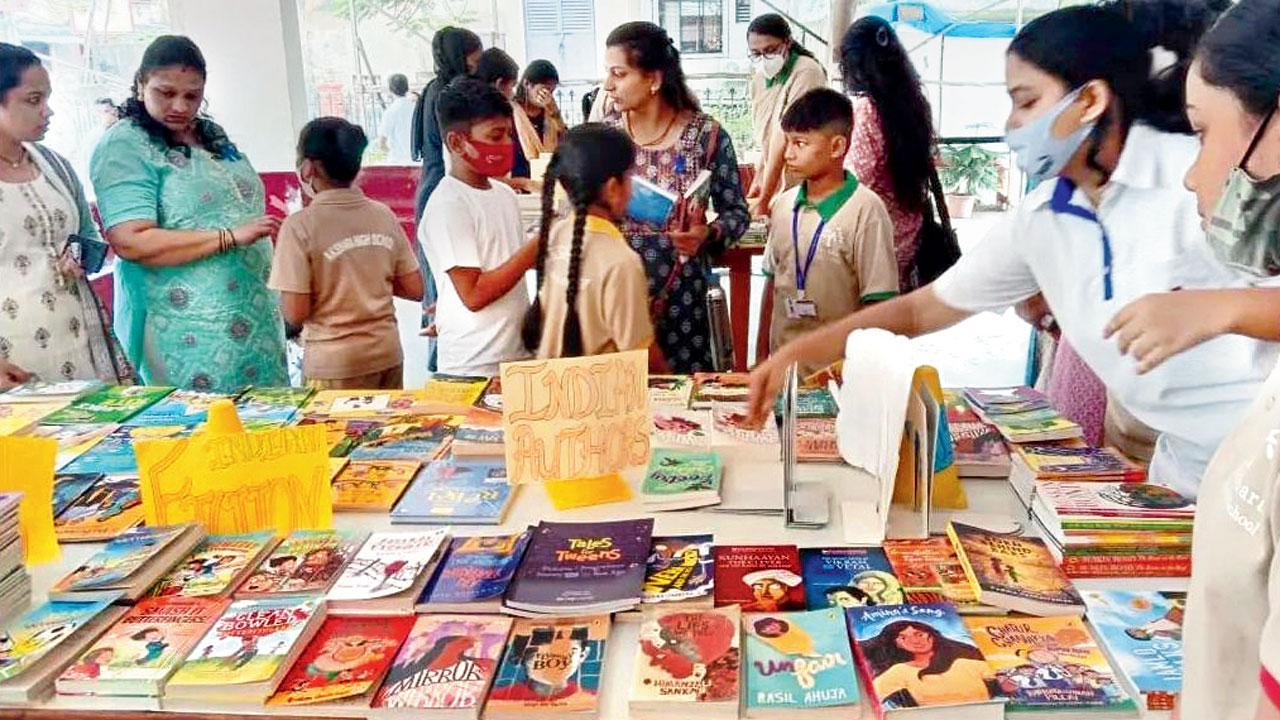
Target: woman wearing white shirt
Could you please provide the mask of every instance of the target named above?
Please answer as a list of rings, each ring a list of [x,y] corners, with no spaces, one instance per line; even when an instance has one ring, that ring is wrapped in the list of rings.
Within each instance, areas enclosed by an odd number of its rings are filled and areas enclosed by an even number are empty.
[[[1194,196],[1182,187],[1182,179],[1196,152],[1195,139],[1179,133],[1187,129],[1182,107],[1180,65],[1153,74],[1152,49],[1186,50],[1211,19],[1210,11],[1179,3],[1131,3],[1127,7],[1133,23],[1116,7],[1074,6],[1047,14],[1026,25],[1009,46],[1005,78],[1013,103],[1007,139],[1025,173],[1042,182],[1017,210],[936,282],[912,293],[859,312],[785,346],[752,373],[752,413],[761,420],[791,363],[836,360],[850,331],[873,326],[912,336],[934,332],[984,310],[1002,310],[1042,291],[1068,341],[1126,409],[1161,434],[1151,468],[1152,478],[1194,494],[1205,465],[1221,440],[1255,396],[1275,357],[1275,351],[1240,336],[1214,339],[1144,377],[1103,333],[1109,320],[1125,304],[1146,294],[1184,288],[1218,288],[1242,285],[1239,275],[1215,261],[1204,242]],[[1146,37],[1138,26],[1159,28],[1164,37]]]

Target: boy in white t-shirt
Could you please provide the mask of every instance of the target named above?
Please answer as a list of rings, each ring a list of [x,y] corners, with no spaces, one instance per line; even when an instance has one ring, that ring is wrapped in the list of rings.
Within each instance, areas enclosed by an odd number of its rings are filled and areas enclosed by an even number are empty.
[[[501,363],[530,357],[522,342],[521,327],[530,303],[523,278],[536,260],[537,242],[526,240],[521,226],[519,206],[514,191],[496,180],[510,172],[514,157],[512,106],[493,85],[469,78],[458,78],[441,92],[437,101],[438,120],[450,159],[450,172],[435,190],[426,206],[417,232],[439,291],[436,314],[439,373],[472,376],[495,376]]]

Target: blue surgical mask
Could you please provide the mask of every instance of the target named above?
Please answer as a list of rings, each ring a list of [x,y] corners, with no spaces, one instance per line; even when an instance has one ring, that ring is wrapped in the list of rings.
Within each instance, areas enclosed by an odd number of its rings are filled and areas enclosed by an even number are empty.
[[[1032,184],[1037,184],[1051,177],[1058,175],[1078,150],[1096,126],[1096,122],[1088,122],[1066,137],[1060,138],[1054,134],[1053,127],[1061,115],[1081,94],[1083,87],[1068,94],[1044,115],[1020,127],[1007,132],[1005,140],[1011,151],[1015,153],[1018,166]]]

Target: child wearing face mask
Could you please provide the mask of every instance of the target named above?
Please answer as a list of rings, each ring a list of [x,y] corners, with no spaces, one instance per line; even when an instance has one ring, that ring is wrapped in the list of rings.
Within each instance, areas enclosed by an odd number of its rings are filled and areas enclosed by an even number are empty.
[[[417,260],[400,223],[388,207],[366,197],[360,189],[353,187],[368,140],[361,128],[334,116],[311,120],[301,132],[298,144],[298,174],[305,193],[312,198],[310,205],[286,219],[280,228],[268,287],[280,292],[285,321],[303,325],[303,374],[309,386],[321,389],[398,389],[402,387],[402,355],[392,296],[417,301],[423,297],[423,282]]]
[[[631,191],[629,174],[635,159],[634,145],[624,132],[602,124],[588,123],[569,130],[549,164],[543,191],[543,214],[538,241],[537,270],[539,293],[525,320],[524,344],[540,358],[574,357],[648,348],[651,368],[662,370],[662,356],[654,341],[654,330],[650,318],[646,275],[639,257],[627,242],[616,224],[625,213]],[[573,211],[568,217],[553,222],[555,185],[563,187]]]
[[[438,120],[451,161],[450,171],[429,199],[418,234],[439,292],[436,316],[438,336],[438,372],[466,376],[495,376],[502,363],[530,357],[521,339],[521,323],[530,305],[522,278],[537,256],[537,243],[524,238],[516,192],[498,180],[511,172],[514,156],[512,106],[494,85],[472,78],[458,78],[442,90],[437,101]]]

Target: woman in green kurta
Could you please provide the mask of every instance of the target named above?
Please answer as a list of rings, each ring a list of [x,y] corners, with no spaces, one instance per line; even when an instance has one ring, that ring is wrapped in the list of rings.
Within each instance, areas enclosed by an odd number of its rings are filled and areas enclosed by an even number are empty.
[[[107,238],[120,259],[115,270],[116,331],[145,383],[211,391],[233,392],[246,385],[287,385],[283,325],[276,296],[266,288],[273,250],[269,239],[279,222],[265,215],[264,188],[254,169],[217,124],[200,113],[206,74],[204,60],[198,48],[186,37],[162,36],[148,47],[136,76],[133,97],[126,101],[121,118],[104,136],[93,154],[90,172]]]

